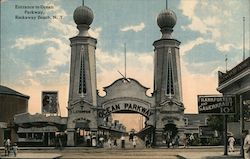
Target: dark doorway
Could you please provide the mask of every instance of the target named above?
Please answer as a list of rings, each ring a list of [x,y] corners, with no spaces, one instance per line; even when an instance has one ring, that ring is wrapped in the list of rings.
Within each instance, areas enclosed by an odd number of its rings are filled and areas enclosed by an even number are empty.
[[[11,139],[11,129],[4,129],[4,139]]]
[[[171,123],[172,124],[166,124],[164,128],[164,133],[166,141],[166,145],[169,147],[170,147],[172,143],[173,143],[176,138],[176,136],[178,133],[178,127],[177,129],[176,125]]]

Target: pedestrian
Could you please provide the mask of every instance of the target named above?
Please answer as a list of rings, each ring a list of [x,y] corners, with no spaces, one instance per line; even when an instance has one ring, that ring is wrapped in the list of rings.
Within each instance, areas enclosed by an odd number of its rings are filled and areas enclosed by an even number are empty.
[[[134,136],[133,141],[133,148],[136,148],[136,138]]]
[[[4,145],[5,156],[7,156],[7,140],[5,138],[4,141],[3,145]]]
[[[149,140],[147,134],[145,137],[145,147],[148,148],[149,144]]]
[[[133,136],[132,132],[129,132],[129,141],[133,141]]]
[[[125,148],[125,138],[123,134],[121,137],[121,148]]]
[[[171,138],[170,139],[170,134],[168,133],[167,132],[166,141],[167,148],[170,148]]]
[[[179,145],[179,136],[177,134],[174,139],[174,147],[177,147],[178,149]]]
[[[92,140],[92,146],[95,147],[97,146],[96,136],[94,135],[93,134],[92,138],[91,142]]]
[[[100,147],[104,148],[103,147],[104,143],[104,139],[102,135],[99,139]]]
[[[183,137],[183,142],[184,148],[187,148],[188,140],[186,136],[186,134],[184,134]]]
[[[234,152],[234,146],[235,140],[233,136],[230,136],[228,140],[229,146],[229,152]]]
[[[109,149],[110,148],[112,148],[112,144],[111,137],[109,137],[108,142]]]
[[[118,139],[114,138],[114,143],[113,143],[115,147],[119,146],[117,144],[117,140]]]
[[[10,152],[11,140],[8,138],[6,141],[7,154],[9,157]]]
[[[18,148],[17,143],[14,143],[13,147],[13,151],[15,158],[17,156],[17,152]]]
[[[91,136],[89,134],[86,136],[87,146],[91,146]]]
[[[189,145],[192,146],[193,144],[194,139],[195,139],[193,134],[192,133],[189,137]]]
[[[248,133],[245,138],[244,141],[244,147],[243,145],[244,151],[244,159],[250,159],[250,130],[249,128]]]

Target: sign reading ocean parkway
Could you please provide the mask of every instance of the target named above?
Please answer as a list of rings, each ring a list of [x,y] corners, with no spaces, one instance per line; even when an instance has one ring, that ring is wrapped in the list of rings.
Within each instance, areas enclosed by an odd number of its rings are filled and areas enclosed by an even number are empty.
[[[104,117],[110,115],[111,113],[123,111],[132,111],[137,112],[147,117],[151,116],[153,113],[148,107],[148,105],[146,108],[145,104],[138,104],[138,102],[134,102],[136,103],[116,103],[105,105],[104,109],[103,111],[99,111],[98,114],[100,117]]]

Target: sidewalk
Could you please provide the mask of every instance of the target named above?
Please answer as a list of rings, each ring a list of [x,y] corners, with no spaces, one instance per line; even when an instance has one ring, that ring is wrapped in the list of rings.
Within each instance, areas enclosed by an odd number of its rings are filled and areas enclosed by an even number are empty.
[[[224,155],[224,153],[222,152],[202,152],[194,153],[186,152],[180,153],[176,156],[180,159],[242,159],[242,157],[240,157],[240,153],[239,151],[235,151],[237,152],[228,153],[228,155]]]
[[[58,159],[62,157],[63,156],[59,154],[49,153],[23,153],[17,154],[16,158],[11,152],[10,156],[0,156],[1,159]]]

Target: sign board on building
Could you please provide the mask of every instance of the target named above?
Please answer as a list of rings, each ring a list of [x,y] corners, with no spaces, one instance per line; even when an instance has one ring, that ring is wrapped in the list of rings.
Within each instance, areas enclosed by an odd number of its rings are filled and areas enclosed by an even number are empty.
[[[216,114],[221,115],[230,114],[234,114],[235,112],[235,96],[231,95],[222,96],[218,95],[198,95],[198,110],[199,114]]]
[[[44,114],[49,113],[54,114],[58,112],[58,92],[56,91],[43,91],[42,94],[42,113]]]
[[[217,133],[216,135],[217,132],[210,127],[206,126],[199,126],[199,137],[202,138],[209,138],[218,137]]]

